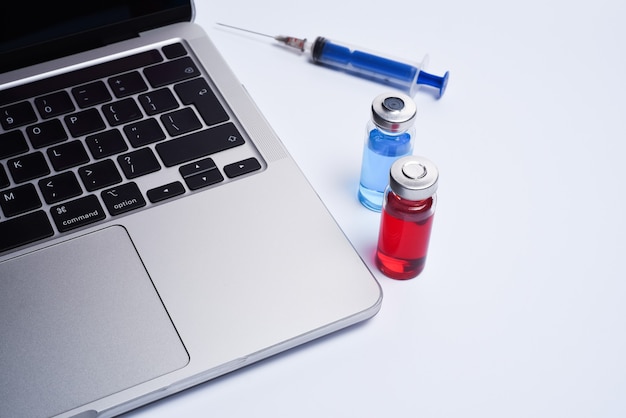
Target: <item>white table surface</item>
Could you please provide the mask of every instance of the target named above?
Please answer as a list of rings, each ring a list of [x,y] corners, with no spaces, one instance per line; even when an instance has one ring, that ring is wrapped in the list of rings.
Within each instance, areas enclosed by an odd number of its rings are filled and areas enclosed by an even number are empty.
[[[379,279],[385,295],[381,313],[367,322],[132,412],[128,417],[490,417],[626,417],[626,82],[626,3],[617,0],[581,1],[535,0],[513,3],[494,1],[319,1],[312,3],[243,0],[213,1],[196,0],[197,17],[283,141],[356,248]],[[441,172],[437,211],[425,272],[413,281],[399,282],[380,275],[372,262],[380,217],[359,205],[356,197],[365,125],[372,99],[387,87],[307,63],[306,58],[286,51],[270,39],[239,33],[215,25],[218,21],[259,31],[313,38],[318,35],[418,62],[429,53],[428,71],[438,75],[450,70],[448,90],[440,101],[423,90],[414,97],[418,107],[416,152],[436,162]]]

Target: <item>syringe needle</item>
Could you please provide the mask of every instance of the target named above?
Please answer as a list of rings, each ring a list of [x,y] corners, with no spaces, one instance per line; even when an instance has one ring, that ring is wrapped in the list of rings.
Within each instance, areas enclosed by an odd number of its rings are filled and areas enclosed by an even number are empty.
[[[278,41],[283,43],[288,46],[299,49],[300,51],[304,51],[305,47],[306,39],[302,39],[294,37],[289,36],[277,35],[276,36],[258,32],[251,30],[230,25],[217,22],[218,25],[258,35],[272,38]]]
[[[222,23],[217,22],[218,25],[246,32],[251,33],[258,35],[272,38],[276,39],[276,36],[271,35],[254,31],[247,29],[234,26]]]

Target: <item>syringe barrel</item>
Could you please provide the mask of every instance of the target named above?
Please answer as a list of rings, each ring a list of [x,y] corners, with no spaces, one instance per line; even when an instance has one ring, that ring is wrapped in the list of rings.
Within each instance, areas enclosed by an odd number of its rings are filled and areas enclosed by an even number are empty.
[[[384,56],[380,54],[366,51],[360,48],[350,46],[345,44],[341,45],[323,37],[318,37],[313,44],[311,50],[311,57],[313,62],[322,64],[392,86],[413,96],[418,87],[417,79],[422,67],[426,65],[427,57],[423,59],[422,63],[413,63],[403,62],[397,59]]]

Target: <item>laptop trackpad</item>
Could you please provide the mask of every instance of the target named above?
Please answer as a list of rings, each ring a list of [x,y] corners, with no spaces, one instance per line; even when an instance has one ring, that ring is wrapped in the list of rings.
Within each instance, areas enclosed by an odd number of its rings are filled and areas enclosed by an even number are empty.
[[[141,383],[185,366],[189,358],[125,229],[114,226],[1,263],[0,269],[0,401],[9,416],[50,416]]]

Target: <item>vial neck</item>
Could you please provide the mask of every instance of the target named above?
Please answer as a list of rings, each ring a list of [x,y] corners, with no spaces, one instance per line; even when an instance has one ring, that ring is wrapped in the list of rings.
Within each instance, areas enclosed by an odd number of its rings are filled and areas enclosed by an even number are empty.
[[[414,213],[420,212],[424,212],[430,210],[434,205],[436,201],[434,195],[425,199],[421,200],[412,200],[406,199],[397,194],[391,189],[388,194],[388,206],[397,210]]]
[[[410,132],[402,132],[392,133],[383,131],[377,128],[369,130],[368,141],[368,148],[378,154],[388,156],[396,156],[407,155],[412,152],[413,144],[412,136]]]

